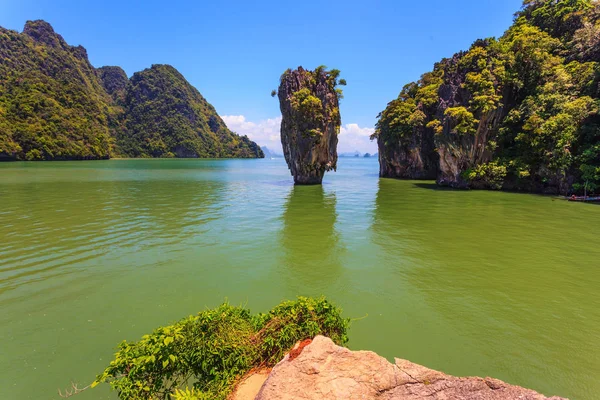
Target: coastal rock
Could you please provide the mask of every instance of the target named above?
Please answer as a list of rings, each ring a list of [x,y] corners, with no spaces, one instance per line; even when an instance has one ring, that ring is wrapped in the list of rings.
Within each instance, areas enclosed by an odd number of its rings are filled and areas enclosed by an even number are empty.
[[[380,156],[380,177],[411,179],[436,179],[438,184],[457,188],[477,187],[486,188],[485,182],[469,182],[462,176],[465,171],[490,161],[493,155],[488,146],[489,142],[495,140],[500,123],[505,116],[504,108],[499,106],[490,111],[477,111],[473,114],[465,106],[473,102],[473,95],[465,85],[470,70],[460,63],[465,54],[460,53],[449,59],[446,59],[436,65],[435,71],[424,75],[418,84],[407,85],[400,94],[399,98],[389,103],[387,108],[380,115],[376,134]],[[473,46],[487,47],[487,42],[480,42]]]
[[[396,359],[394,365],[371,351],[353,351],[336,345],[329,339],[318,335],[312,342],[304,347],[297,347],[274,367],[255,398],[257,400],[289,400],[296,399],[311,400],[356,399],[405,400],[428,399],[440,400],[445,399],[499,400],[518,399],[527,400],[562,399],[558,397],[548,398],[534,391],[511,385],[492,378],[458,378],[400,359]]]
[[[435,169],[437,184],[459,188],[509,190],[559,194],[585,193],[587,188],[596,191],[600,186],[600,154],[598,149],[600,118],[597,104],[600,93],[594,75],[586,61],[597,61],[600,14],[600,5],[584,1],[568,3],[552,1],[528,1],[516,15],[515,22],[501,37],[476,40],[468,51],[462,51],[435,64],[433,70],[422,75],[418,81],[407,85],[380,115],[373,138],[378,139],[381,177],[417,179],[430,176]],[[558,20],[541,16],[560,15]]]
[[[282,75],[278,93],[282,115],[281,130],[281,140],[286,161],[296,184],[321,184],[325,171],[336,170],[337,162],[337,145],[341,122],[339,107],[339,93],[335,88],[339,71],[335,70],[327,71],[323,68],[318,68],[314,71],[309,71],[300,67],[295,71],[288,70]]]
[[[377,139],[379,152],[380,176],[385,177],[401,179],[436,179],[438,168],[438,156],[435,150],[433,135],[426,135],[422,129],[415,129],[414,133],[403,138],[395,138],[388,142],[381,136]]]
[[[429,137],[434,138],[435,147],[439,157],[439,167],[437,179],[437,184],[459,188],[469,188],[470,182],[464,179],[463,173],[476,166],[487,163],[492,159],[492,153],[489,149],[488,143],[496,138],[500,122],[505,117],[504,108],[500,106],[490,111],[477,111],[473,114],[474,122],[471,127],[457,126],[464,123],[464,117],[460,115],[453,116],[448,110],[457,110],[473,101],[473,95],[465,86],[465,82],[470,71],[460,65],[461,56],[455,55],[454,57],[443,62],[444,82],[439,88],[438,94],[439,98],[435,115],[436,120],[441,121],[442,131],[437,133],[429,131]],[[481,189],[489,189],[485,185],[481,185]],[[485,46],[484,41],[480,45]]]

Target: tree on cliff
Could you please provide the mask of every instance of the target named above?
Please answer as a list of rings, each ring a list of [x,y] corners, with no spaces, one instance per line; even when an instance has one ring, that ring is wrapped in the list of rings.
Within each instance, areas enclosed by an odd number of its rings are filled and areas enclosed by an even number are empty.
[[[586,172],[600,168],[600,119],[598,115],[600,68],[596,55],[600,55],[600,4],[590,0],[526,0],[521,11],[516,14],[514,23],[500,39],[477,40],[468,51],[459,53],[438,63],[417,82],[406,85],[400,94],[380,115],[373,138],[378,140],[382,162],[380,171],[382,176],[407,177],[437,176],[439,183],[462,187],[489,188],[504,188],[565,193],[572,190],[583,190],[584,181],[593,186],[600,186],[600,180]]]

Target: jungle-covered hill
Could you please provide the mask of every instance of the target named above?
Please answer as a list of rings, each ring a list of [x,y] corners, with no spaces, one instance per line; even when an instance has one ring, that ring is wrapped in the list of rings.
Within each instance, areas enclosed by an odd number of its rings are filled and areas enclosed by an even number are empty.
[[[237,135],[228,129],[213,107],[202,96],[175,68],[165,65],[155,65],[151,68],[135,74],[130,80],[120,67],[94,68],[89,62],[86,50],[80,46],[71,46],[45,21],[28,21],[22,33],[0,27],[0,160],[50,160],[105,159],[113,156],[134,157],[264,157],[260,147],[246,137]]]
[[[600,93],[600,2],[592,0],[525,0],[512,25],[500,39],[490,38],[475,41],[469,50],[440,61],[417,82],[407,84],[380,115],[373,138],[378,140],[381,176],[412,179],[435,178],[441,184],[457,187],[520,190],[554,193],[582,192],[587,184],[588,192],[600,189],[600,118],[598,114]]]

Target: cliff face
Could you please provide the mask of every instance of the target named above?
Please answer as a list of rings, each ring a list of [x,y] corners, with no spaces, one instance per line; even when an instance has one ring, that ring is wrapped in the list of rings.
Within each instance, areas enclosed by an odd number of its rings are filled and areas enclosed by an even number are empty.
[[[341,122],[339,107],[339,92],[336,88],[339,71],[335,70],[327,71],[323,68],[318,68],[314,71],[309,71],[300,67],[295,71],[288,70],[282,75],[278,93],[282,116],[281,131],[281,137],[284,154],[287,163],[296,184],[321,184],[325,171],[336,170],[337,162],[337,145]]]
[[[585,185],[588,192],[600,189],[600,120],[598,116],[600,65],[594,55],[600,46],[600,4],[587,0],[577,0],[568,3],[543,0],[528,3],[517,15],[514,25],[499,39],[477,40],[468,51],[459,53],[438,63],[417,82],[406,85],[397,99],[393,100],[380,115],[373,138],[377,138],[380,157],[380,176],[385,177],[414,179],[435,178],[439,184],[462,188],[505,189],[553,193],[582,192]]]
[[[380,176],[385,177],[404,179],[436,179],[438,168],[438,156],[435,150],[433,134],[429,134],[421,129],[416,129],[415,132],[403,138],[398,137],[386,138],[379,136],[377,140],[379,150]]]
[[[496,140],[499,124],[505,115],[503,106],[499,103],[498,82],[494,80],[489,81],[491,97],[489,101],[493,103],[490,107],[467,108],[463,105],[473,105],[475,95],[467,88],[467,79],[480,72],[461,62],[462,58],[455,55],[452,59],[446,60],[440,65],[444,74],[444,79],[438,90],[439,97],[434,116],[434,121],[440,121],[440,125],[434,122],[432,127],[427,128],[427,134],[433,136],[439,162],[437,180],[438,184],[461,188],[477,186],[478,182],[471,182],[463,173],[480,165],[490,162],[492,158],[492,152],[489,147],[489,143]],[[478,59],[479,64],[491,65],[491,61],[487,55]],[[480,41],[481,48],[475,51],[484,51],[489,44]],[[483,184],[478,188],[491,188]]]
[[[302,342],[269,372],[262,372],[252,375],[242,382],[232,400],[285,400],[300,399],[307,400],[352,399],[407,400],[429,399],[502,400],[522,399],[527,400],[565,400],[558,397],[548,398],[532,390],[508,384],[497,379],[472,377],[462,378],[452,376],[397,358],[393,364],[373,352],[365,351],[351,351],[343,347],[337,346],[329,339],[318,335],[314,340]]]
[[[82,46],[72,47],[45,21],[28,21],[22,33],[0,28],[0,160],[44,160],[105,159],[113,155],[136,157],[262,157],[262,152],[257,144],[230,131],[210,104],[171,66],[156,66],[135,75],[131,81],[120,67],[104,67],[96,69],[90,64],[86,50]]]

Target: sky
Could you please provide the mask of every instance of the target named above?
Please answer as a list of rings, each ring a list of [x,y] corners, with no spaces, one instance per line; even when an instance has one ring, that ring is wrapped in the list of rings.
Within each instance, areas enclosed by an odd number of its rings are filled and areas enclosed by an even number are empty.
[[[514,13],[520,9],[522,0],[339,0],[266,1],[147,0],[143,1],[113,0],[94,1],[80,0],[0,0],[0,26],[21,32],[26,20],[45,19],[70,45],[84,45],[93,66],[120,65],[129,76],[154,64],[170,64],[179,70],[215,107],[230,129],[276,151],[281,151],[279,136],[280,114],[278,100],[270,96],[284,70],[301,66],[311,69],[321,65],[339,69],[348,83],[340,106],[342,121],[338,152],[376,152],[376,144],[369,140],[379,114],[389,102],[397,97],[402,87],[432,69],[434,63],[470,46],[477,38],[498,37],[511,25]]]

